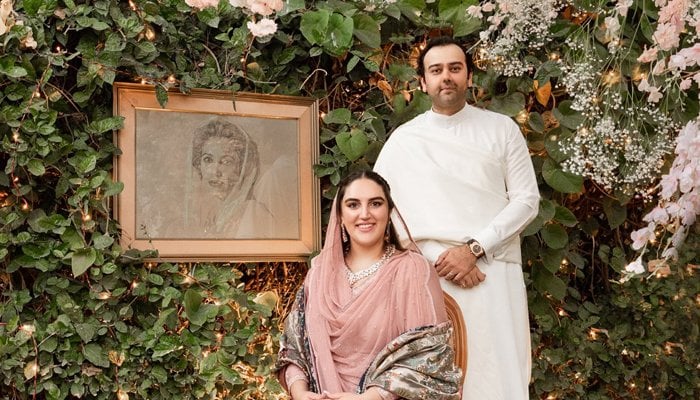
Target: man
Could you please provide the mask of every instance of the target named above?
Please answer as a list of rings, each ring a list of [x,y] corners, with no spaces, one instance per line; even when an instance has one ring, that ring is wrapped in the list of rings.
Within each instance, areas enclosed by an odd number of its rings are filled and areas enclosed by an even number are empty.
[[[432,99],[432,108],[396,129],[380,153],[375,168],[391,185],[392,195],[414,238],[426,257],[435,264],[443,287],[461,306],[467,330],[468,363],[463,394],[465,400],[503,399],[508,400],[527,399],[531,367],[530,340],[526,293],[522,272],[519,234],[538,213],[539,195],[535,175],[525,140],[517,125],[508,117],[466,105],[466,99],[470,78],[465,51],[452,38],[443,37],[431,40],[419,56],[418,71],[421,87]]]

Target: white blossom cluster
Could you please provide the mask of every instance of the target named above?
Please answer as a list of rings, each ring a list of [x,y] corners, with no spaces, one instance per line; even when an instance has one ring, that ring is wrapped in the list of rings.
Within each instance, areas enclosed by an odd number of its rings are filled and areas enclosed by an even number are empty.
[[[531,71],[533,66],[524,56],[526,51],[538,50],[551,40],[549,30],[563,4],[563,0],[541,0],[534,2],[530,0],[496,0],[485,2],[477,6],[471,6],[466,10],[472,17],[483,18],[483,13],[494,13],[486,18],[490,25],[487,29],[481,32],[480,36],[487,59],[485,61],[492,65],[499,73],[508,76],[517,76],[525,74]]]

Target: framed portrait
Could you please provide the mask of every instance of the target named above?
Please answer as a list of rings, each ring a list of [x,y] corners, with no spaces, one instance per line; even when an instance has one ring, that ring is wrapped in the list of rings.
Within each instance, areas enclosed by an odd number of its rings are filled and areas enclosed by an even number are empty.
[[[114,160],[114,178],[124,184],[124,190],[116,197],[114,212],[122,230],[121,243],[123,247],[158,251],[160,261],[303,261],[320,248],[320,206],[319,185],[312,169],[318,158],[318,103],[312,98],[255,94],[199,89],[186,94],[170,90],[166,106],[161,108],[152,85],[117,83],[114,87],[114,113],[124,118],[123,128],[115,133],[115,142],[122,152]]]

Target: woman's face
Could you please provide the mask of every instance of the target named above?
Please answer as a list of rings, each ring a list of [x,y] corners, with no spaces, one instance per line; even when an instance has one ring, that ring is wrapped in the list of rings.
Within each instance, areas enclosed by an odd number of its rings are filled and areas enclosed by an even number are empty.
[[[239,180],[241,172],[241,146],[236,139],[216,137],[207,140],[203,145],[200,166],[203,181],[216,197],[223,200],[233,188]]]
[[[378,247],[383,247],[386,229],[389,219],[389,206],[382,187],[371,179],[361,178],[354,181],[347,186],[342,200],[341,213],[341,221],[347,230],[351,245],[351,249],[359,249],[374,250]]]

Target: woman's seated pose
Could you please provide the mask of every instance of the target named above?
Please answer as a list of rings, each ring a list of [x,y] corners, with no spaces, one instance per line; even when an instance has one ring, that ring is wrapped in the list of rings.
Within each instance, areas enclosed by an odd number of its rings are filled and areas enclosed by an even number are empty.
[[[324,246],[320,254],[313,259],[303,286],[298,293],[292,310],[286,321],[277,368],[280,380],[294,400],[340,399],[345,400],[433,399],[450,400],[459,399],[460,372],[454,363],[454,353],[449,343],[452,332],[437,274],[412,243],[405,250],[400,244],[390,217],[394,209],[388,183],[373,171],[360,171],[348,175],[341,183],[332,209]],[[401,217],[393,220],[402,222],[400,229],[406,229]]]

